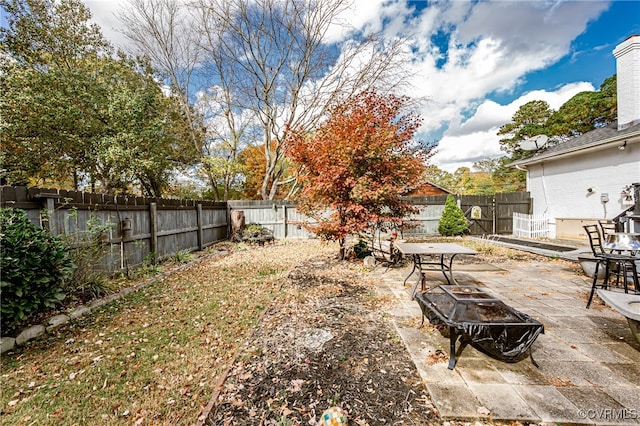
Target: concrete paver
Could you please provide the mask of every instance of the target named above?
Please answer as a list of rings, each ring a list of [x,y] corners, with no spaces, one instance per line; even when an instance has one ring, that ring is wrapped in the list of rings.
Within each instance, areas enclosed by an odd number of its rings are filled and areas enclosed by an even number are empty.
[[[379,277],[377,290],[393,301],[389,312],[415,363],[435,406],[443,419],[486,419],[540,423],[601,424],[623,425],[640,424],[640,345],[633,336],[624,317],[606,306],[596,297],[590,309],[585,308],[591,280],[560,262],[549,261],[465,267],[455,270],[456,279],[460,285],[478,285],[516,309],[528,314],[545,325],[545,331],[532,346],[532,354],[539,367],[535,367],[528,357],[517,363],[507,363],[496,360],[467,344],[459,350],[455,370],[448,370],[449,339],[426,321],[421,327],[421,312],[417,303],[410,298],[415,276],[403,287],[403,280],[410,271],[409,267],[387,269],[380,267],[373,272]],[[429,286],[445,284],[441,274],[427,273]]]

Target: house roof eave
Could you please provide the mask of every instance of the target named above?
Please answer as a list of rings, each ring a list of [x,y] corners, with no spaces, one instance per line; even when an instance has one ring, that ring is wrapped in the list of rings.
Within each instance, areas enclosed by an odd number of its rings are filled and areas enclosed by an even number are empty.
[[[542,152],[513,162],[508,165],[517,168],[525,168],[530,165],[541,163],[546,161],[559,159],[567,157],[571,157],[577,154],[582,154],[610,148],[614,146],[617,147],[623,142],[632,143],[640,142],[640,128],[637,131],[616,135],[612,137],[577,146],[570,147],[563,150],[548,152]]]

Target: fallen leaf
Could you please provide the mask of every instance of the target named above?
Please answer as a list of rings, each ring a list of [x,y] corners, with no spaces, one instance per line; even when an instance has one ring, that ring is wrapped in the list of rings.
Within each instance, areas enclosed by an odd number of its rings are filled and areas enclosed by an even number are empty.
[[[487,408],[483,406],[477,408],[477,413],[483,415],[490,415],[491,413],[491,411]]]
[[[290,389],[293,392],[298,392],[302,390],[302,386],[305,382],[305,380],[299,379],[293,379],[295,380],[291,380],[291,385],[292,385]]]

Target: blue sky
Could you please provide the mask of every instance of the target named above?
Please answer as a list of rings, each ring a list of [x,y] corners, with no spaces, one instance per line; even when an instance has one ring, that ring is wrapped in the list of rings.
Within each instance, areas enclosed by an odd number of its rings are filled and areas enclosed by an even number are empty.
[[[640,34],[640,1],[461,1],[355,0],[343,18],[352,25],[351,31],[339,26],[327,35],[328,41],[341,42],[368,31],[382,31],[388,37],[407,36],[411,44],[409,63],[414,73],[410,94],[427,99],[420,111],[425,121],[417,137],[429,141],[439,140],[438,152],[433,159],[433,163],[451,172],[461,166],[471,167],[474,161],[501,156],[496,132],[501,125],[506,124],[521,105],[532,100],[546,100],[554,110],[580,91],[597,90],[602,81],[615,73],[615,59],[612,54],[614,48],[632,34]],[[119,24],[113,13],[122,8],[127,0],[84,0],[105,35],[118,46],[127,43],[117,31]]]
[[[532,72],[526,76],[526,83],[522,88],[523,92],[542,88],[551,89],[571,81],[584,81],[591,82],[597,89],[604,79],[615,73],[615,59],[611,53],[615,46],[632,34],[640,34],[640,1],[616,1],[610,3],[608,8],[593,21],[588,23],[585,31],[573,40],[571,44],[571,51],[556,63],[539,71]]]

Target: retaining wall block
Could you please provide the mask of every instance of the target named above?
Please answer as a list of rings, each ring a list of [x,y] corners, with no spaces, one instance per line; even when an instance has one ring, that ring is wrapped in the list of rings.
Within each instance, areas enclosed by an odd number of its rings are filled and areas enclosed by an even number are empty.
[[[52,329],[68,322],[69,322],[70,318],[69,316],[62,314],[58,315],[56,315],[48,319],[47,323],[46,324],[46,331],[48,332]]]
[[[28,341],[41,335],[45,333],[46,329],[43,325],[35,325],[29,327],[24,330],[16,337],[15,342],[18,346],[22,345]]]
[[[16,339],[11,337],[0,337],[0,353],[3,353],[11,350],[15,348],[16,344],[15,343]]]

